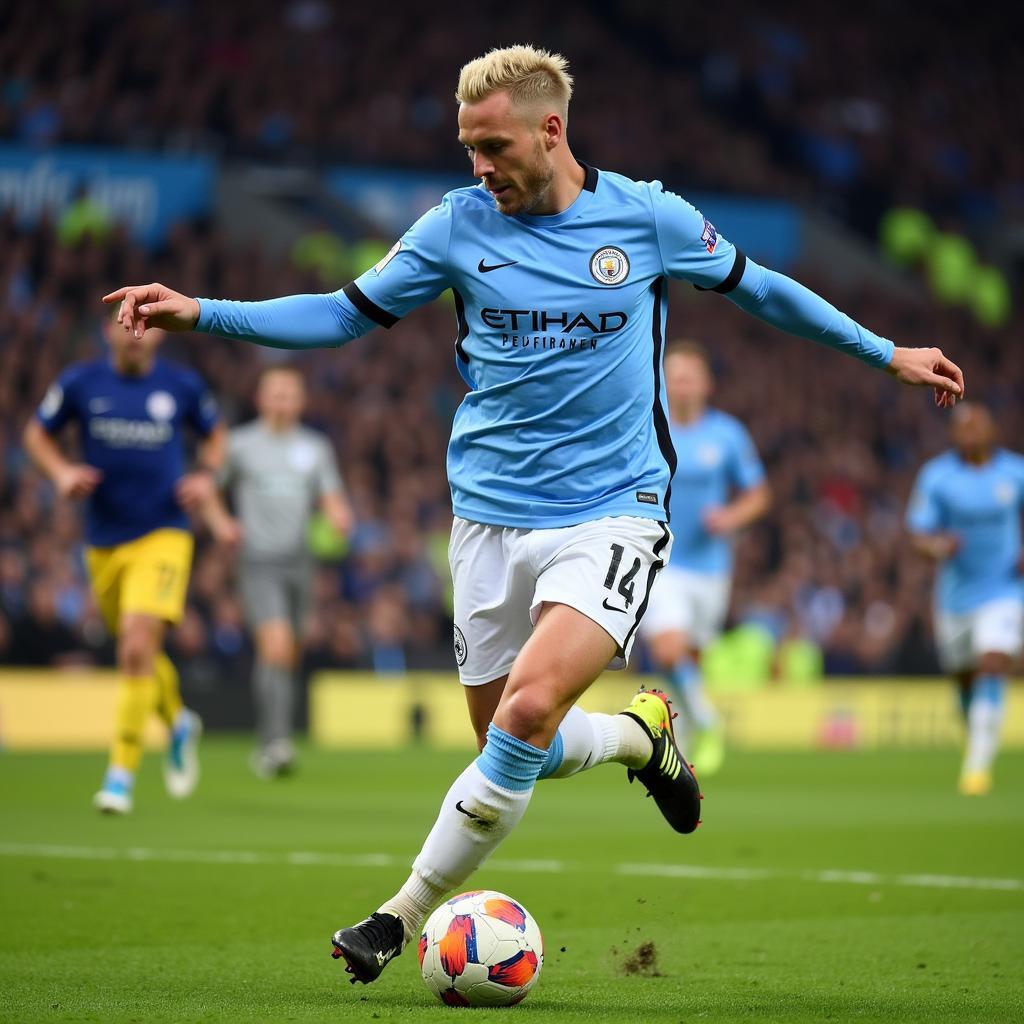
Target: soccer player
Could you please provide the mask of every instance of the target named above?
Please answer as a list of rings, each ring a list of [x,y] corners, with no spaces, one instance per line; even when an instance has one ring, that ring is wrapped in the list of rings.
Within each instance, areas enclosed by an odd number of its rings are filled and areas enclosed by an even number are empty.
[[[334,934],[335,953],[359,981],[371,982],[419,931],[429,910],[476,869],[522,818],[539,777],[569,775],[614,760],[642,782],[673,829],[690,833],[699,820],[699,789],[674,740],[665,696],[644,691],[619,715],[585,714],[574,703],[605,668],[626,663],[656,575],[670,553],[668,493],[675,462],[665,410],[662,374],[666,278],[677,277],[726,296],[762,320],[844,351],[911,384],[932,386],[941,407],[963,392],[962,372],[937,349],[902,349],[866,330],[804,287],[749,260],[688,203],[654,183],[641,183],[582,164],[571,153],[565,133],[571,84],[565,58],[524,45],[493,51],[463,67],[457,91],[459,135],[481,185],[454,190],[415,223],[376,266],[337,292],[249,303],[189,298],[158,283],[120,288],[108,295],[125,329],[136,333],[149,325],[202,331],[279,347],[338,346],[378,326],[389,327],[413,308],[452,288],[457,320],[455,362],[470,389],[455,417],[447,462],[455,517],[450,547],[455,599],[455,656],[482,752],[454,782],[406,883],[368,919]]]
[[[670,508],[673,542],[670,560],[652,590],[649,605],[640,627],[657,667],[666,677],[668,692],[676,696],[682,722],[690,737],[687,747],[697,774],[707,776],[718,770],[724,757],[724,739],[718,713],[704,691],[700,673],[700,652],[719,634],[728,612],[733,535],[766,513],[771,501],[762,466],[749,434],[736,418],[708,406],[714,380],[704,348],[689,341],[669,346],[665,354],[664,370],[671,435],[677,463],[671,486]]]
[[[214,489],[213,476],[222,461],[226,436],[213,399],[196,373],[157,358],[156,351],[166,333],[158,328],[128,334],[111,322],[106,327],[110,355],[68,367],[51,387],[24,432],[24,445],[33,462],[52,480],[62,498],[86,499],[86,562],[97,604],[117,643],[117,663],[122,676],[117,707],[115,737],[101,789],[95,794],[94,805],[105,813],[126,814],[132,810],[134,781],[141,760],[144,725],[149,714],[155,709],[171,733],[163,774],[168,792],[175,799],[190,796],[200,777],[197,746],[201,729],[200,717],[182,705],[176,669],[162,649],[167,625],[181,620],[194,547],[186,513],[199,507]],[[71,420],[79,424],[83,462],[72,461],[60,450],[55,437]],[[184,430],[188,424],[201,436],[196,470],[187,473]]]
[[[939,564],[934,597],[934,624],[940,665],[956,679],[968,737],[958,786],[965,795],[983,795],[992,788],[992,771],[1005,709],[1006,678],[1014,659],[1021,653],[1024,628],[1024,566],[1022,560],[1021,515],[1024,510],[1024,456],[997,447],[995,423],[987,407],[971,402],[957,407],[952,420],[953,448],[924,464],[917,478],[906,518],[916,550]]]
[[[248,627],[254,632],[256,652],[253,680],[259,743],[251,764],[258,775],[269,778],[289,773],[295,765],[292,738],[297,668],[312,582],[313,564],[306,539],[311,515],[318,507],[337,532],[347,535],[354,521],[328,439],[300,423],[305,403],[305,383],[299,370],[283,364],[262,371],[256,397],[259,419],[229,432],[226,458],[220,482],[230,490],[238,519],[232,517],[215,495],[203,513],[215,537],[232,546],[241,544],[240,586]]]

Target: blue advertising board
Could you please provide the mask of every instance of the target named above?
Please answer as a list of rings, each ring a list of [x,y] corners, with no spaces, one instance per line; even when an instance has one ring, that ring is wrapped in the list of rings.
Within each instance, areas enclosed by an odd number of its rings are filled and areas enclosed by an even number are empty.
[[[399,236],[423,213],[438,203],[446,191],[477,183],[469,174],[420,172],[409,170],[334,167],[325,174],[328,187],[340,198],[377,225],[385,235]],[[803,243],[803,215],[796,205],[781,200],[716,193],[690,192],[672,183],[666,183],[700,210],[722,233],[753,259],[775,269],[786,270],[800,259]]]
[[[21,223],[31,225],[44,215],[55,217],[84,189],[89,197],[108,210],[114,220],[127,225],[133,237],[149,246],[160,242],[174,222],[207,213],[212,203],[215,163],[206,157],[146,154],[91,147],[65,147],[42,149],[12,145],[0,145],[0,209],[13,209]]]

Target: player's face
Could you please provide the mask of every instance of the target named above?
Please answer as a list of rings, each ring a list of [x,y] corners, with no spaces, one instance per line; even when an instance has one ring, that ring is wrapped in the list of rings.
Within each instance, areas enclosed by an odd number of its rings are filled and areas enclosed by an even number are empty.
[[[126,331],[111,322],[106,329],[106,337],[112,353],[114,364],[121,373],[138,374],[147,372],[152,365],[157,347],[163,342],[167,332],[157,328],[152,328],[144,332],[142,337],[135,337],[133,332]]]
[[[966,403],[957,407],[953,417],[951,433],[954,445],[959,453],[966,458],[985,457],[995,443],[995,424],[989,411],[982,406]]]
[[[676,353],[667,358],[665,362],[666,389],[670,405],[691,409],[703,407],[710,397],[712,386],[711,375],[704,361],[697,356],[683,353]]]
[[[548,144],[544,118],[534,112],[515,108],[506,92],[498,92],[475,104],[461,104],[459,112],[459,140],[465,147],[473,163],[473,172],[494,197],[499,212],[508,215],[528,213],[540,206],[547,197],[555,172]]]
[[[302,380],[295,373],[269,371],[262,378],[257,395],[257,406],[261,416],[278,424],[293,424],[300,418],[304,407],[305,393]]]

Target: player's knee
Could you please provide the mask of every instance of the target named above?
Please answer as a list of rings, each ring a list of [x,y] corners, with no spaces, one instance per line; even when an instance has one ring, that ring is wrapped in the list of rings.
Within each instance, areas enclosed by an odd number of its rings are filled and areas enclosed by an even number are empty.
[[[558,725],[550,726],[555,710],[550,695],[550,689],[541,682],[519,686],[507,695],[495,720],[500,727],[515,736],[528,742],[537,743],[545,739],[550,740],[549,732],[553,734]]]
[[[275,625],[264,627],[260,632],[258,638],[258,651],[260,659],[265,663],[276,667],[291,668],[295,658],[295,643],[290,628]]]
[[[689,645],[685,634],[678,632],[670,632],[661,634],[653,638],[651,644],[651,655],[658,667],[663,670],[668,670],[689,656]]]
[[[121,670],[127,675],[133,677],[147,677],[152,675],[154,667],[154,652],[152,646],[145,638],[131,637],[122,639],[119,645],[118,659]]]

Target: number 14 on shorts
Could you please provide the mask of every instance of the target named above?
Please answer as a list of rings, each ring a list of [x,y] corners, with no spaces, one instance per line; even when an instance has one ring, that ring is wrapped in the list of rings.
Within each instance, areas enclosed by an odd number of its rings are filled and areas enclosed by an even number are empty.
[[[602,603],[604,608],[611,611],[627,612],[634,601],[635,584],[634,580],[641,567],[641,561],[640,557],[635,557],[631,566],[619,579],[619,573],[622,566],[624,551],[624,546],[614,543],[610,545],[611,557],[604,583],[604,588],[611,591],[615,590],[616,579],[618,579],[617,593],[624,599],[625,608],[619,608],[614,604],[610,604],[606,597]]]

